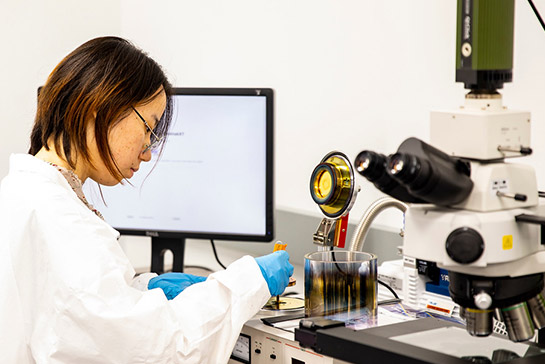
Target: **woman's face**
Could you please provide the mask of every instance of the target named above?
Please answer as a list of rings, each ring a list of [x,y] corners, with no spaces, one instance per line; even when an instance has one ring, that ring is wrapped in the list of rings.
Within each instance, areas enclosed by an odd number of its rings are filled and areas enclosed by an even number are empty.
[[[143,151],[150,142],[151,132],[133,109],[128,115],[112,127],[108,136],[110,148],[115,162],[124,178],[130,179],[139,168],[141,162],[148,162],[151,158],[151,150]],[[154,129],[165,110],[166,104],[166,95],[162,87],[153,100],[147,104],[133,106],[148,124],[150,128]],[[112,186],[121,182],[109,172],[99,155],[95,142],[88,144],[92,146],[92,157],[95,167],[89,171],[89,177],[95,181],[103,185]]]

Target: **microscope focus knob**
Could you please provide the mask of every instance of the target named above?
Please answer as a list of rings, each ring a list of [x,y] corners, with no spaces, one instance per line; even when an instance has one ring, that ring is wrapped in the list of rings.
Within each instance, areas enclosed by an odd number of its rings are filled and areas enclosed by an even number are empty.
[[[477,307],[478,308],[482,310],[487,310],[492,304],[492,299],[490,295],[488,293],[484,292],[480,292],[474,296],[474,302]]]
[[[461,227],[451,232],[447,238],[446,243],[446,251],[451,259],[461,264],[468,264],[477,260],[482,254],[484,250],[484,242],[480,234],[474,229],[467,227]]]

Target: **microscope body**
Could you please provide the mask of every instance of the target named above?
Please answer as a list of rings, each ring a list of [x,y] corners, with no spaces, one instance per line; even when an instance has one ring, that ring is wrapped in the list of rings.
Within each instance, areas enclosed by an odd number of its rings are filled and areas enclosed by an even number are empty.
[[[387,156],[368,151],[361,152],[355,160],[356,170],[383,191],[407,203],[403,247],[403,255],[405,259],[429,262],[448,272],[450,297],[460,306],[460,313],[466,320],[469,333],[476,336],[486,336],[492,333],[494,316],[503,321],[512,341],[523,341],[534,337],[535,328],[545,328],[545,300],[543,295],[545,264],[545,233],[541,230],[545,223],[545,205],[540,205],[535,171],[530,165],[512,162],[532,152],[530,145],[530,113],[507,110],[501,103],[501,96],[495,91],[472,91],[466,95],[466,102],[459,110],[448,112],[431,112],[431,144],[415,138],[406,139],[394,154]]]
[[[451,297],[461,308],[461,315],[466,319],[468,332],[476,336],[488,336],[493,330],[493,318],[498,317],[505,323],[510,339],[514,341],[524,341],[533,337],[537,328],[545,327],[545,308],[543,296],[545,261],[545,236],[541,226],[545,224],[545,206],[539,204],[537,182],[534,169],[529,165],[513,163],[509,158],[523,156],[532,152],[529,147],[530,133],[530,113],[509,111],[501,105],[501,98],[494,94],[483,98],[468,94],[464,107],[458,112],[433,112],[431,116],[431,144],[453,158],[459,158],[469,163],[469,176],[474,185],[461,202],[446,206],[442,204],[410,204],[405,216],[405,233],[402,253],[406,256],[435,263],[449,272],[449,289]]]

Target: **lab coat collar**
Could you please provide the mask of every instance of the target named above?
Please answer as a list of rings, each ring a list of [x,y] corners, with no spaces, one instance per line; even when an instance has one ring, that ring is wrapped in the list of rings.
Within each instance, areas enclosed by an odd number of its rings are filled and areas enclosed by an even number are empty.
[[[69,196],[79,204],[80,204],[93,215],[99,219],[101,219],[82,202],[63,175],[52,165],[30,154],[12,154],[10,157],[10,174],[19,172],[28,173],[32,176],[33,173],[40,178],[44,178],[60,186],[69,191]],[[119,240],[120,233],[108,224],[114,236]]]

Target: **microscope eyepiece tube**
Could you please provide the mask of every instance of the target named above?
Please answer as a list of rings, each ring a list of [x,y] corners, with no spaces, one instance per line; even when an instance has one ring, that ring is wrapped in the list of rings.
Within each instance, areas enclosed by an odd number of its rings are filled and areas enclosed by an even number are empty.
[[[460,203],[468,197],[473,187],[473,183],[470,177],[470,166],[468,162],[448,155],[416,138],[409,138],[400,145],[397,152],[388,158],[387,167],[387,172],[402,185],[406,187],[409,193],[413,196],[427,202],[442,206],[448,206]]]
[[[374,182],[380,178],[384,174],[385,170],[384,166],[386,162],[386,156],[369,150],[364,150],[357,155],[354,165],[357,172],[368,179],[370,182]]]
[[[426,162],[422,163],[422,161],[414,155],[401,153],[397,153],[389,157],[388,168],[389,173],[401,182],[414,188],[419,188],[429,177],[429,173],[430,169]]]
[[[407,203],[420,203],[425,202],[409,193],[406,187],[401,184],[386,171],[388,158],[382,154],[367,150],[364,150],[357,155],[354,163],[356,171],[372,183],[373,183],[376,188],[394,198]]]

